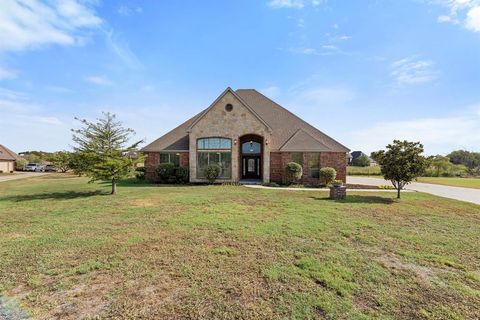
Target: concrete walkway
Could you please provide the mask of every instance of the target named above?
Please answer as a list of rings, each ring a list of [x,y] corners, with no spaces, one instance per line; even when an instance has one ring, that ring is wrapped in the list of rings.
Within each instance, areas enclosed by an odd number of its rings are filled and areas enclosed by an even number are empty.
[[[480,204],[480,189],[476,189],[459,187],[448,186],[432,184],[414,182],[405,186],[405,190],[412,190],[420,192],[423,192],[439,196],[462,201]],[[391,182],[380,178],[374,178],[358,176],[347,176],[347,183],[354,184],[372,185],[373,186],[387,185],[392,186]]]
[[[39,172],[16,172],[15,174],[7,175],[0,175],[0,182],[15,180],[32,177],[40,176],[48,174],[49,173]]]

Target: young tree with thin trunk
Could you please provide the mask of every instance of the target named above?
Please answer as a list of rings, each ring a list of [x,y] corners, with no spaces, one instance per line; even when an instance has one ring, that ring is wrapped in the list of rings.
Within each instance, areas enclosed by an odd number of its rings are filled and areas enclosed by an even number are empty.
[[[390,180],[395,188],[397,189],[397,198],[400,198],[400,192],[403,187],[424,173],[429,164],[430,159],[422,155],[424,151],[423,146],[420,142],[414,142],[394,140],[393,143],[386,146],[386,150],[382,150],[372,153],[372,157],[381,167],[381,172],[386,180]]]
[[[136,152],[138,145],[144,141],[142,140],[129,145],[127,144],[135,133],[132,129],[123,127],[121,122],[115,120],[115,115],[110,113],[103,113],[104,117],[96,120],[96,122],[91,122],[87,120],[75,118],[81,122],[82,126],[80,129],[72,129],[73,135],[73,140],[76,145],[74,148],[78,158],[76,160],[81,162],[82,174],[91,178],[91,182],[99,180],[102,180],[111,182],[111,194],[116,194],[117,190],[117,181],[135,175],[135,169],[137,164],[144,159],[140,156],[132,157],[131,155]]]

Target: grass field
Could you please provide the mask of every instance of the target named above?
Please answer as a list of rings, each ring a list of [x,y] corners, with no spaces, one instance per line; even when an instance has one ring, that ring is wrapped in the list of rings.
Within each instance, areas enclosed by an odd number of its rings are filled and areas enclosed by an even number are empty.
[[[347,166],[347,175],[353,175],[372,176],[380,176],[381,174],[380,170],[380,166],[359,167],[353,166]]]
[[[60,174],[0,183],[0,296],[4,309],[27,312],[36,319],[130,318],[159,319],[470,319],[480,318],[480,206],[417,193],[404,193],[401,201],[395,201],[393,193],[351,193],[345,201],[329,201],[325,191],[261,190],[235,186],[159,186],[122,183],[117,196],[108,196],[109,186],[86,183],[88,179],[71,177]]]
[[[416,181],[424,183],[430,183],[443,185],[452,186],[471,188],[480,189],[480,178],[467,178],[445,177],[421,177]]]

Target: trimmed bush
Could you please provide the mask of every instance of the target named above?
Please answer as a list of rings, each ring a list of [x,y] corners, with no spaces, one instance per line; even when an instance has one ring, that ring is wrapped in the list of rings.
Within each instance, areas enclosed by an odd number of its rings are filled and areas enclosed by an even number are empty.
[[[221,170],[220,166],[216,165],[210,165],[205,168],[203,174],[204,172],[205,177],[210,183],[214,183],[216,179],[217,179],[219,175]]]
[[[320,179],[327,185],[331,184],[334,181],[336,177],[336,170],[333,168],[329,167],[325,167],[320,169],[319,174]]]
[[[175,165],[172,163],[163,163],[159,165],[156,170],[157,177],[163,182],[168,181],[173,175],[174,177],[175,169]]]
[[[144,167],[139,167],[135,169],[135,175],[136,179],[140,180],[141,181],[145,180],[145,174],[146,168]]]
[[[302,166],[299,164],[295,162],[289,162],[286,167],[286,172],[290,183],[292,183],[296,182],[301,179],[303,173]]]
[[[175,170],[175,177],[177,182],[182,183],[187,183],[189,180],[189,168],[187,167],[177,167]]]

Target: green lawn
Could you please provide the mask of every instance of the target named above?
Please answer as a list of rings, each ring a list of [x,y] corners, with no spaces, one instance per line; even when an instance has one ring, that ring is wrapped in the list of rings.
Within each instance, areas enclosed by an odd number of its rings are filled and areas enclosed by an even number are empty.
[[[451,186],[453,186],[471,188],[480,189],[480,178],[468,178],[446,177],[420,177],[419,179],[418,177],[418,182],[437,184]]]
[[[60,174],[0,183],[0,296],[0,303],[12,310],[20,309],[39,319],[113,318],[118,319],[403,319],[480,319],[480,206],[417,193],[403,193],[401,202],[394,200],[395,193],[350,193],[346,201],[329,201],[325,191],[261,190],[235,186],[157,186],[128,183],[121,184],[118,196],[108,196],[109,186],[87,183],[87,179],[70,177]]]

